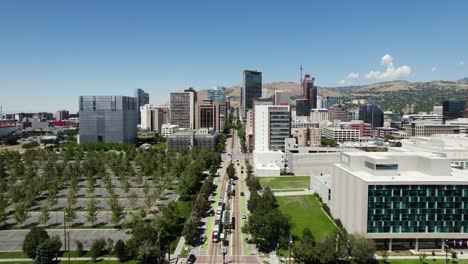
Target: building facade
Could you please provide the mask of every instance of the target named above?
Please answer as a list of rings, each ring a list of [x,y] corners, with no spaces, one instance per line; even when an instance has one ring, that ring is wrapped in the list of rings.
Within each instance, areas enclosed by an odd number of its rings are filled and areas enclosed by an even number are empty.
[[[284,150],[284,145],[285,139],[290,137],[290,110],[289,106],[261,105],[256,105],[254,112],[254,140],[255,144],[254,147],[255,151],[271,151]]]
[[[79,114],[80,118],[79,131],[79,143],[102,142],[135,143],[137,134],[137,114],[138,110],[136,98],[124,96],[79,96]]]
[[[339,218],[349,233],[358,233],[375,240],[378,248],[391,250],[400,249],[443,249],[445,239],[463,241],[460,246],[465,246],[468,239],[468,221],[466,221],[466,208],[468,208],[468,175],[466,171],[451,168],[450,161],[433,154],[425,153],[376,153],[355,152],[351,153],[342,153],[340,163],[334,165],[331,184],[331,198],[330,207],[334,217]]]
[[[145,129],[150,131],[154,131],[158,133],[161,133],[161,128],[165,121],[164,118],[164,109],[159,107],[154,106],[150,104],[147,104],[141,107],[140,108],[141,129]]]
[[[360,131],[356,129],[344,129],[337,127],[323,127],[322,130],[322,137],[324,137],[328,139],[333,139],[340,142],[345,141],[358,141],[360,137]]]
[[[171,124],[177,125],[181,128],[188,128],[195,129],[195,105],[197,98],[197,92],[193,88],[189,88],[181,92],[175,92],[170,94],[170,114]]]
[[[360,105],[359,115],[359,119],[363,121],[366,123],[371,124],[371,128],[373,129],[376,127],[383,127],[384,123],[384,114],[381,108],[377,105],[373,103],[369,103],[371,104]]]
[[[149,104],[149,93],[146,93],[143,89],[139,88],[135,89],[135,95],[137,107],[137,111],[138,119],[137,118],[138,124],[141,124],[141,113],[139,112],[140,108],[141,107],[147,104]]]
[[[210,128],[214,129],[219,132],[220,130],[220,122],[219,103],[213,101],[209,99],[206,99],[201,102],[196,102],[195,129],[206,128]]]
[[[452,100],[444,101],[443,104],[443,114],[444,120],[450,120],[464,117],[465,107],[465,102],[460,100],[450,99]]]

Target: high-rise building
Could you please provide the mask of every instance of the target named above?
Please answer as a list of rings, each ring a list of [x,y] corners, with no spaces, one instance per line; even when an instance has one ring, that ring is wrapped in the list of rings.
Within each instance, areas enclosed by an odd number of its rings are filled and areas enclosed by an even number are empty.
[[[259,152],[285,150],[285,139],[290,137],[290,110],[289,106],[263,105],[257,105],[256,103],[254,111],[254,151]]]
[[[291,95],[289,91],[275,91],[274,96],[274,104],[277,105],[289,105],[289,103]]]
[[[382,110],[378,105],[373,103],[369,103],[369,104],[362,105],[360,106],[359,115],[359,120],[361,120],[365,123],[371,124],[372,129],[376,128],[377,127],[383,127],[384,121],[384,114]]]
[[[328,96],[322,99],[322,108],[327,108],[332,107],[332,106],[337,104],[339,105],[343,104],[343,99],[336,97],[330,97]]]
[[[56,112],[56,116],[55,120],[57,121],[68,120],[69,118],[69,111],[65,110],[60,110]]]
[[[314,86],[314,84],[315,78],[311,77],[313,78],[306,78],[304,81],[304,93],[305,91],[304,98],[307,99],[309,102],[310,108],[313,109],[318,108],[317,103],[317,86]]]
[[[195,105],[197,98],[197,92],[193,88],[189,88],[181,92],[174,92],[170,94],[170,118],[171,124],[177,125],[181,128],[190,128],[195,129]]]
[[[332,122],[336,121],[334,120],[339,120],[345,122],[347,122],[349,117],[348,111],[344,105],[334,105],[330,108],[329,109],[329,120]]]
[[[164,123],[164,119],[163,117],[164,113],[164,109],[159,107],[154,106],[150,104],[147,104],[141,107],[140,106],[141,122],[141,128],[144,129],[151,131],[154,131],[158,133],[161,133],[161,128]]]
[[[253,101],[258,98],[262,98],[262,72],[246,70],[243,73],[243,85],[241,89],[241,99],[242,117],[245,118],[247,111],[253,107]]]
[[[218,132],[219,131],[224,130],[225,123],[227,119],[228,116],[229,106],[228,98],[226,98],[226,88],[222,86],[217,86],[216,88],[208,90],[208,98],[213,102],[218,102],[219,104],[219,115],[220,123]]]
[[[465,106],[465,102],[460,100],[450,99],[452,100],[444,101],[443,104],[443,116],[444,120],[448,120],[460,118],[464,117]]]
[[[310,121],[313,122],[317,122],[328,121],[329,119],[329,110],[325,108],[317,109],[311,109],[310,117]]]
[[[135,95],[137,106],[137,112],[138,120],[137,118],[138,124],[141,124],[141,115],[139,111],[141,107],[147,104],[149,104],[149,93],[146,93],[143,89],[139,88],[135,89]]]
[[[310,116],[311,109],[310,107],[309,100],[307,99],[297,99],[295,100],[296,104],[296,115],[297,117],[304,116]]]
[[[79,115],[80,119],[78,143],[101,142],[133,143],[136,141],[137,129],[137,114],[138,110],[136,98],[124,96],[79,96]]]
[[[220,130],[220,119],[219,106],[219,102],[214,102],[210,99],[206,99],[201,102],[196,102],[195,129],[206,128],[211,128],[219,132]]]

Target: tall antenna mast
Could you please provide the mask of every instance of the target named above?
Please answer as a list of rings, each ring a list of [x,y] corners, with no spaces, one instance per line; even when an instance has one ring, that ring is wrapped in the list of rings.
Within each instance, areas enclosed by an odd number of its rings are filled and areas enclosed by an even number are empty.
[[[302,86],[302,84],[303,78],[302,80],[303,73],[302,75],[303,68],[301,63],[300,68],[300,82]]]

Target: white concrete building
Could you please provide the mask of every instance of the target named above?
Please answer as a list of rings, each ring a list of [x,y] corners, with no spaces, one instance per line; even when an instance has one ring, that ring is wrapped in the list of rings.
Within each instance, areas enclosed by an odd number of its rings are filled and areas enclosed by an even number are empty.
[[[430,153],[415,152],[411,153],[384,153],[346,152],[341,154],[340,163],[334,165],[331,183],[331,196],[330,207],[334,217],[340,219],[349,233],[363,234],[370,238],[375,239],[378,248],[395,249],[432,249],[443,248],[445,239],[456,240],[457,244],[461,239],[463,247],[467,248],[468,234],[468,221],[466,212],[468,207],[468,171],[459,170],[451,168],[450,160]]]
[[[179,130],[179,126],[177,125],[167,124],[163,124],[161,130],[161,134],[166,138],[170,135],[174,134],[175,133]]]
[[[359,140],[360,136],[360,130],[354,129],[344,129],[337,127],[323,127],[322,132],[322,137],[324,137],[329,139],[333,139],[339,141],[355,141]]]
[[[328,121],[329,119],[329,110],[325,108],[320,108],[316,109],[311,109],[310,117],[310,121],[313,122],[318,122]]]
[[[389,147],[388,152],[426,152],[435,154],[441,157],[450,159],[452,166],[467,169],[468,167],[468,135],[464,134],[454,134],[444,135],[438,134],[440,135],[433,135],[429,137],[414,137],[400,141],[402,145],[401,147]]]
[[[274,164],[278,166],[275,174],[279,176],[281,167],[284,167],[284,157],[285,139],[290,137],[290,111],[289,106],[283,106],[259,104],[254,104],[254,144],[253,159],[255,167],[255,173],[257,176],[261,176],[257,168],[265,167],[265,165]]]

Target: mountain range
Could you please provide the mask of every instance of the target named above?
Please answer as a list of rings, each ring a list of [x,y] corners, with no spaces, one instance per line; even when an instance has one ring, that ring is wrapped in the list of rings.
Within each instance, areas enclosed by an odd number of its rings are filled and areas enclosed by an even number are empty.
[[[415,112],[423,111],[428,112],[432,111],[434,105],[440,104],[444,101],[452,98],[464,100],[468,100],[468,77],[455,81],[447,81],[439,80],[427,82],[418,82],[398,81],[384,82],[358,86],[334,87],[318,87],[318,95],[323,97],[330,96],[342,97],[347,101],[354,99],[366,99],[377,103],[385,110],[389,110],[397,112],[402,112],[403,108],[408,104],[414,104]],[[263,84],[262,97],[269,97],[277,90],[291,91],[291,99],[298,98],[301,94],[301,84],[294,82],[273,82]],[[231,97],[231,105],[235,107],[239,105],[240,93],[240,86],[232,86],[227,88],[227,95]],[[199,98],[204,98],[207,94],[206,89],[199,92]]]

